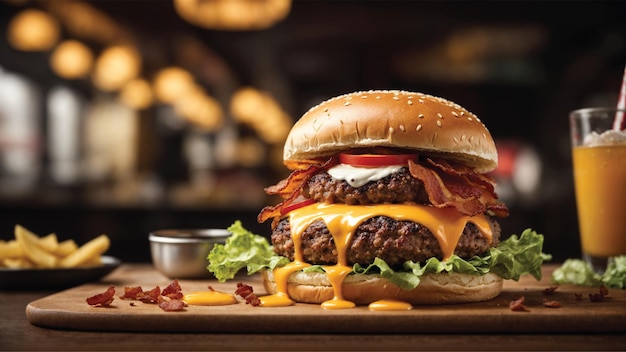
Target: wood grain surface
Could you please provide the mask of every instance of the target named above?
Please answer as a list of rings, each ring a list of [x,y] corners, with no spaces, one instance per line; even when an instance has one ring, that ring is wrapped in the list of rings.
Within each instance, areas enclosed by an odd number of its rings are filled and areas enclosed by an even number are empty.
[[[539,282],[527,275],[518,282],[506,280],[502,293],[493,300],[478,303],[432,306],[415,306],[411,311],[381,312],[369,311],[367,307],[339,310],[324,310],[318,305],[298,304],[294,306],[273,308],[253,307],[242,302],[225,306],[189,306],[182,312],[164,312],[157,305],[118,299],[126,286],[142,286],[145,291],[159,285],[162,289],[172,281],[156,272],[150,265],[138,265],[126,264],[99,282],[86,284],[50,295],[29,303],[26,308],[27,319],[34,325],[49,328],[88,331],[157,332],[253,333],[276,332],[278,326],[282,333],[575,333],[613,333],[626,332],[626,290],[611,290],[602,302],[592,302],[588,296],[599,291],[597,287],[560,286],[549,296],[543,291],[552,286],[550,276],[554,266],[544,266],[543,280]],[[265,294],[259,276],[240,276],[223,284],[213,280],[193,281],[179,280],[183,292],[207,290],[209,285],[219,291],[234,292],[237,282],[244,282],[253,286],[257,295]],[[116,298],[111,307],[92,307],[85,302],[85,298],[104,291],[111,283],[117,289]],[[520,312],[509,310],[509,302],[525,296],[526,311]],[[548,308],[543,305],[544,300],[557,300],[561,308]]]

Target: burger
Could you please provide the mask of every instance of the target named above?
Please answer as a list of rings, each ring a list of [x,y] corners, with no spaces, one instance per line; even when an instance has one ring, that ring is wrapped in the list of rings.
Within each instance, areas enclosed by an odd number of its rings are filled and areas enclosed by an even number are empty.
[[[238,223],[231,226],[232,238],[223,246],[216,246],[209,256],[209,268],[220,281],[231,278],[244,267],[251,273],[261,272],[267,293],[285,296],[295,302],[323,304],[330,308],[357,305],[366,305],[383,300],[401,301],[411,305],[475,302],[492,299],[500,293],[504,279],[517,279],[525,272],[541,278],[541,263],[549,257],[542,253],[543,236],[529,229],[503,240],[498,219],[509,215],[508,207],[497,199],[494,180],[488,174],[497,167],[497,150],[491,134],[477,116],[449,100],[425,94],[402,91],[369,91],[346,94],[330,99],[310,109],[295,123],[285,142],[283,160],[291,174],[277,184],[266,188],[268,194],[280,197],[276,204],[264,208],[257,217],[259,222],[271,221],[271,242],[249,233]]]

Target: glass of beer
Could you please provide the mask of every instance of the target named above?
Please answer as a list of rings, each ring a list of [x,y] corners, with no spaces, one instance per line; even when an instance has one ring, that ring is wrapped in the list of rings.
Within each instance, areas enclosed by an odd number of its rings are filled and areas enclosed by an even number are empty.
[[[596,272],[602,273],[612,257],[626,254],[626,131],[614,126],[616,119],[626,113],[623,109],[609,108],[587,108],[570,112],[570,122],[572,145],[573,171],[580,239],[583,259],[589,263]]]

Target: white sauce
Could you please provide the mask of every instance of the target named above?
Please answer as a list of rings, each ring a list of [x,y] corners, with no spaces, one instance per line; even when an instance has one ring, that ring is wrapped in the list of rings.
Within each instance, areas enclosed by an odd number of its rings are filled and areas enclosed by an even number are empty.
[[[375,181],[383,178],[393,173],[397,172],[404,167],[403,165],[387,166],[371,168],[360,168],[345,164],[339,164],[329,169],[328,172],[333,178],[340,180],[344,180],[353,187],[360,187],[371,181]]]

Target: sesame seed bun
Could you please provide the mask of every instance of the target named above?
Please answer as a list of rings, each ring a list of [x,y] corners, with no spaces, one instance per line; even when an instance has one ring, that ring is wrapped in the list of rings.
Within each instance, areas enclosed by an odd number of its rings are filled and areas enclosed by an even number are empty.
[[[402,91],[367,91],[342,95],[325,101],[306,112],[293,127],[285,142],[283,158],[285,165],[292,170],[298,169],[311,160],[336,154],[350,149],[372,147],[392,147],[416,150],[423,154],[436,156],[459,161],[481,173],[492,171],[497,167],[497,151],[493,138],[485,126],[476,116],[459,105],[445,99],[425,94]]]
[[[342,294],[345,299],[359,305],[367,305],[375,301],[387,299],[400,300],[415,305],[429,305],[463,303],[484,301],[492,299],[500,294],[504,280],[495,274],[489,273],[481,276],[453,273],[442,273],[440,274],[430,274],[422,276],[419,286],[412,290],[405,290],[398,287],[376,274],[369,275],[355,274],[347,276],[342,285]],[[297,302],[319,304],[334,298],[334,291],[325,273],[309,272],[295,272],[288,278],[288,293],[290,298]],[[272,295],[277,292],[272,270],[264,270],[262,274],[265,290]]]

